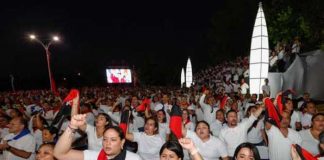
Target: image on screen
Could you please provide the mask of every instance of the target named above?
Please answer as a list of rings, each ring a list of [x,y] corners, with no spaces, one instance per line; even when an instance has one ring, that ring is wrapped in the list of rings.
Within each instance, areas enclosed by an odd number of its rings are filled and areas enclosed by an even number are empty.
[[[110,83],[132,83],[132,79],[131,70],[129,69],[106,69],[107,82]]]

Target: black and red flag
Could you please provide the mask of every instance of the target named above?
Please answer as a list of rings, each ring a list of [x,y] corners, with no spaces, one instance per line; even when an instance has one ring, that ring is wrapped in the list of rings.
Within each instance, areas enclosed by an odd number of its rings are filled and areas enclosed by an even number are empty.
[[[169,127],[171,132],[170,137],[171,140],[176,140],[181,138],[182,136],[182,112],[179,106],[175,105],[173,105],[173,106],[170,113],[170,122]]]
[[[266,108],[265,111],[265,121],[270,123],[278,127],[279,128],[280,126],[281,116],[269,97],[268,97],[264,99],[264,103]]]
[[[124,134],[125,135],[126,135],[128,124],[130,111],[127,109],[128,110],[124,110],[121,115],[121,118],[119,126],[122,130]]]
[[[300,146],[297,144],[293,145],[293,147],[295,147],[297,152],[301,159],[302,160],[317,160],[317,158],[311,154],[311,153],[304,149]]]
[[[79,91],[76,89],[71,89],[71,90],[64,100],[62,106],[57,109],[57,113],[52,123],[52,126],[57,124],[63,120],[63,118],[69,116],[71,113],[71,107],[75,104],[73,103],[78,103],[76,104],[79,108]]]

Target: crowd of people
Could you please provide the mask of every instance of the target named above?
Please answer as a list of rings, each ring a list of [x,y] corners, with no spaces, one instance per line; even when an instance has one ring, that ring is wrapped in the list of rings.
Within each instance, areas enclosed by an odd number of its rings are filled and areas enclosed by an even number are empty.
[[[222,89],[202,77],[196,81],[205,85],[195,85],[189,88],[153,87],[149,86],[141,87],[124,87],[120,86],[108,87],[90,87],[80,88],[78,94],[68,101],[66,100],[71,94],[68,89],[60,88],[56,94],[46,90],[7,92],[0,92],[0,152],[0,159],[9,160],[23,160],[27,159],[48,160],[62,159],[77,160],[105,159],[132,160],[142,159],[147,160],[170,159],[201,160],[257,159],[285,160],[292,159],[296,160],[304,158],[299,154],[299,146],[315,157],[323,157],[324,137],[324,114],[317,112],[315,105],[309,97],[309,93],[305,93],[303,99],[296,104],[283,93],[279,93],[276,99],[270,99],[265,91],[263,96],[254,94],[250,95],[247,88],[245,93],[240,87],[239,91]],[[268,108],[272,105],[281,108],[278,123],[273,123],[273,119],[269,118]],[[225,69],[216,66],[217,70],[224,70],[224,73],[233,73],[231,69],[228,72],[226,68],[245,66],[246,58],[238,58],[236,64],[226,64]],[[175,137],[174,120],[180,120],[180,125],[175,129],[181,133]],[[244,76],[238,73],[238,81],[244,82]],[[179,108],[178,117],[174,117],[175,110]],[[230,81],[234,79],[224,76],[223,78]],[[204,72],[209,77],[208,72]]]
[[[301,47],[301,43],[298,37],[297,38],[296,36],[291,44],[284,42],[279,42],[275,47],[270,53],[269,62],[269,71],[272,72],[284,72],[290,65],[294,60],[296,56],[296,54],[300,54]]]

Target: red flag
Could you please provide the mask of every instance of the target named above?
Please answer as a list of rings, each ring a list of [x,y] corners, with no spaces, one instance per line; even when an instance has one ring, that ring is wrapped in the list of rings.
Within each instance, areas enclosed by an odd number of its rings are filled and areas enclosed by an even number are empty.
[[[139,112],[144,112],[145,110],[150,108],[150,99],[147,98],[146,97],[138,107],[136,107],[136,111]]]
[[[107,155],[104,151],[102,148],[97,158],[97,160],[107,160],[108,159]]]
[[[169,127],[171,131],[171,137],[177,137],[175,138],[180,139],[182,136],[182,112],[179,106],[175,105],[174,105],[171,110],[170,115],[170,122]]]
[[[281,116],[278,112],[276,108],[272,102],[269,97],[268,97],[264,99],[264,101],[266,108],[265,117],[265,121],[267,121],[276,126],[279,128],[280,126]]]
[[[228,99],[228,97],[226,95],[222,97],[221,100],[220,105],[220,109],[224,109],[225,106]]]
[[[119,126],[122,130],[124,134],[125,135],[126,135],[128,123],[129,115],[129,110],[124,110],[121,115],[121,118]]]
[[[276,98],[278,109],[280,114],[282,114],[282,113],[284,109],[284,105],[286,102],[286,98],[287,98],[289,94],[293,94],[294,92],[293,90],[289,89],[285,91],[280,95],[276,97]]]
[[[302,160],[317,160],[317,158],[316,158],[310,153],[306,150],[301,147],[297,144],[293,145],[293,147],[295,147],[297,152],[299,155],[301,159]]]

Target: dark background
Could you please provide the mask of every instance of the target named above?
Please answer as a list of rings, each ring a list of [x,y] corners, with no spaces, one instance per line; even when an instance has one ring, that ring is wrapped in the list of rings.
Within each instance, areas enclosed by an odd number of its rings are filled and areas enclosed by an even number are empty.
[[[52,53],[51,66],[56,81],[59,86],[63,84],[76,85],[106,85],[105,68],[114,65],[126,65],[136,69],[142,84],[167,85],[179,85],[181,67],[185,67],[187,58],[191,57],[194,72],[212,64],[216,64],[221,61],[239,56],[245,56],[249,54],[250,40],[259,1],[250,0],[235,1],[216,0],[212,1],[111,1],[104,2],[90,1],[85,2],[75,1],[44,1],[40,2],[32,1],[11,2],[1,5],[0,16],[1,20],[0,31],[0,60],[0,90],[10,90],[10,73],[15,77],[15,85],[17,89],[29,89],[48,88],[48,76],[45,52],[41,45],[30,40],[27,36],[32,33],[36,34],[39,39],[46,42],[54,35],[61,36],[61,42],[52,45],[49,49]],[[267,2],[263,8],[270,10],[277,2]]]

